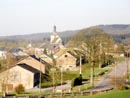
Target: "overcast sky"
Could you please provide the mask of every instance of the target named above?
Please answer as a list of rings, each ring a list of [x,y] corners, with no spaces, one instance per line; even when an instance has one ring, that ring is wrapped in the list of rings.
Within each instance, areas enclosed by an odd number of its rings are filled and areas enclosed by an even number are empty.
[[[54,24],[57,26],[57,31],[74,30],[83,28],[95,25],[104,24],[130,24],[130,0],[0,0],[0,34],[1,36],[5,35],[26,34],[42,32],[51,32]]]

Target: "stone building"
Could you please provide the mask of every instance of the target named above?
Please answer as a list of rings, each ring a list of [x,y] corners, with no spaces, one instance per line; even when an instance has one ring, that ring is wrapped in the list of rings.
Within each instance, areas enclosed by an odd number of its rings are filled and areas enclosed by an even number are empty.
[[[56,65],[58,68],[62,68],[64,70],[75,70],[77,66],[77,62],[78,60],[75,56],[68,52],[63,53],[61,56],[60,56],[56,58]]]
[[[3,84],[6,85],[6,92],[13,91],[14,91],[15,87],[19,85],[20,84],[24,84],[22,85],[26,88],[24,89],[30,89],[34,87],[39,84],[40,70],[42,74],[45,74],[45,65],[42,63],[41,63],[35,59],[29,56],[30,57],[25,58],[27,59],[22,60],[13,66],[5,70],[0,73],[0,91],[2,91],[3,85]]]

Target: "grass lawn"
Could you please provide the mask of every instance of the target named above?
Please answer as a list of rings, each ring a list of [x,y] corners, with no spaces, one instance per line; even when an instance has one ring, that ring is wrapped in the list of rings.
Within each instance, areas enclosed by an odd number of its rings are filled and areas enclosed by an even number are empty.
[[[116,60],[114,61],[121,62],[126,61],[126,58],[124,57],[119,57],[114,59]]]
[[[71,97],[72,98],[130,98],[130,90],[124,90],[116,91],[115,90],[105,93],[93,95],[87,96],[83,96]]]
[[[90,78],[90,65],[88,64],[84,65],[82,67],[82,74],[83,78]],[[94,69],[94,73],[95,77],[99,76],[97,75],[103,72],[110,71],[112,69],[110,67],[106,67],[102,68],[95,67]]]

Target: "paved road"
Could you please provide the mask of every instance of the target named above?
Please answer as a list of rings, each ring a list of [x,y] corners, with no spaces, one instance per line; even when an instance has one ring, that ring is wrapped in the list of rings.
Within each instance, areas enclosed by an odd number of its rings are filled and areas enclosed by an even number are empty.
[[[111,72],[107,75],[100,81],[99,82],[96,86],[96,87],[88,91],[94,91],[107,90],[115,88],[114,87],[114,85],[112,85],[112,78],[116,80],[117,79],[118,79],[126,75],[127,73],[128,68],[130,68],[130,64],[129,66],[130,62],[128,63],[129,62],[124,62],[118,63],[118,61],[115,65],[115,66]]]
[[[61,89],[65,90],[66,89],[71,88],[71,84],[70,81],[66,81],[66,84],[62,85],[63,86],[60,85],[55,87],[55,91],[60,92],[61,92]],[[42,90],[41,91],[48,92],[52,92],[54,88],[52,87],[47,87],[49,88],[45,88],[41,89]],[[35,88],[26,90],[27,91],[36,92],[40,91],[41,90],[39,88]]]

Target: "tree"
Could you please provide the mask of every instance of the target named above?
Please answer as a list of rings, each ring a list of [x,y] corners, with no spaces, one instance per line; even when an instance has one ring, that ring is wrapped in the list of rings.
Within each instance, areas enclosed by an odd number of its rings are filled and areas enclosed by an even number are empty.
[[[45,48],[43,52],[45,54],[47,54],[47,49]]]
[[[94,86],[94,67],[95,67],[97,63],[99,63],[99,68],[100,66],[101,68],[101,64],[99,62],[100,62],[102,58],[101,59],[101,55],[102,55],[104,51],[104,55],[106,52],[107,54],[109,49],[108,46],[110,47],[109,43],[110,44],[114,43],[113,42],[112,38],[108,35],[102,30],[98,28],[87,28],[89,29],[84,29],[82,30],[74,36],[71,39],[68,45],[68,46],[73,47],[74,47],[78,48],[81,52],[85,54],[86,58],[90,64],[91,66],[90,70],[91,70],[90,82],[91,86]]]

